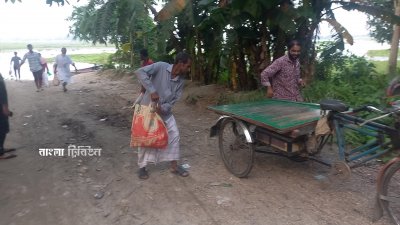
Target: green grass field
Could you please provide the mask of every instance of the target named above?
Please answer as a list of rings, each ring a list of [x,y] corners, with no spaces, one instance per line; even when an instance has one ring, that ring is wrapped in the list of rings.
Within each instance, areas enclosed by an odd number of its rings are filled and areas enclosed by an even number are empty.
[[[97,54],[73,54],[69,55],[74,62],[86,63],[102,65],[106,64],[108,57],[113,53],[99,53]],[[53,63],[54,62],[54,58],[46,58],[49,63]]]
[[[367,56],[372,57],[389,57],[390,51],[389,49],[386,49],[382,50],[368,50],[367,52]],[[400,50],[398,55],[400,56]]]
[[[369,61],[371,62],[375,65],[376,69],[375,69],[377,73],[381,74],[385,74],[388,73],[388,61]],[[400,70],[400,61],[398,61],[397,65],[397,69]]]

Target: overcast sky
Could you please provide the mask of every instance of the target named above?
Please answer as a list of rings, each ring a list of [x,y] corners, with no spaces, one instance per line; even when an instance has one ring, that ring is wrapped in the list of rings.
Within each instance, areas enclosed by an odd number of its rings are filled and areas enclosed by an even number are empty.
[[[62,7],[58,7],[56,3],[51,7],[45,3],[45,0],[41,0],[42,3],[39,3],[39,0],[23,0],[23,3],[16,2],[15,4],[8,2],[6,4],[4,0],[0,0],[0,30],[1,32],[0,39],[9,41],[18,40],[33,40],[56,39],[67,39],[70,23],[64,20],[71,15],[73,8],[71,5],[66,4]],[[78,5],[82,5],[83,0],[81,0],[79,4],[77,4],[76,0],[69,0],[69,2]]]
[[[38,3],[39,0],[23,0],[23,3],[16,2],[15,4],[9,3],[5,3],[4,0],[0,0],[0,40],[4,41],[27,40],[40,40],[63,39],[67,38],[70,23],[64,20],[69,16],[70,16],[73,9],[71,5],[66,4],[62,7],[59,7],[55,4],[51,7],[44,3],[46,0],[41,0],[43,4]],[[346,27],[353,36],[362,35],[366,35],[369,33],[366,29],[366,17],[364,14],[354,11],[350,12],[340,9],[335,10],[336,18],[340,23]],[[324,24],[321,28],[321,32],[324,36],[329,34],[331,28]],[[76,0],[69,0],[70,3],[77,6],[85,4],[86,0],[81,0],[78,4]]]

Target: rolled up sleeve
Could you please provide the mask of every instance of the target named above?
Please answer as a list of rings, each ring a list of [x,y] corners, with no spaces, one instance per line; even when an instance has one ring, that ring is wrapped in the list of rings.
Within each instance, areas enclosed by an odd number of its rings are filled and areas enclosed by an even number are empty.
[[[269,79],[271,78],[280,71],[281,67],[277,61],[274,61],[271,65],[264,69],[261,74],[261,84],[264,86],[271,86]]]
[[[156,63],[140,68],[134,72],[134,73],[140,82],[147,91],[149,91],[149,93],[155,93],[156,91],[156,90],[152,83],[151,78],[151,77],[156,75],[159,68],[158,67],[157,63]]]

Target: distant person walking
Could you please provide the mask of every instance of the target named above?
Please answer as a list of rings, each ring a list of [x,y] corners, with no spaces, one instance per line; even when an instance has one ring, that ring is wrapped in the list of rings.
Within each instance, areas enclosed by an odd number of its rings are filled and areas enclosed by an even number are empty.
[[[64,46],[61,50],[61,54],[56,56],[54,66],[54,72],[53,70],[55,77],[57,73],[59,79],[62,83],[63,91],[66,92],[67,90],[66,86],[71,82],[71,79],[72,75],[70,69],[70,65],[71,65],[75,68],[75,72],[77,69],[74,62],[72,61],[70,57],[66,55],[67,50]]]
[[[42,70],[43,72],[42,66],[40,63],[40,58],[39,53],[33,51],[33,46],[30,44],[28,44],[27,47],[29,51],[24,56],[22,61],[20,65],[20,68],[25,62],[27,58],[28,60],[29,66],[32,73],[34,77],[35,84],[37,88],[37,92],[43,90],[42,87]]]
[[[15,52],[14,51],[14,55],[11,59],[10,64],[10,68],[13,63],[14,75],[15,75],[16,81],[20,80],[20,66],[21,58],[18,56],[16,55],[19,53]],[[18,72],[18,76],[17,78],[17,74]]]
[[[140,50],[140,56],[142,63],[141,62],[141,67],[142,67],[153,64],[154,63],[152,59],[149,58],[147,49],[144,49]]]
[[[8,118],[12,116],[12,112],[9,110],[8,106],[8,102],[7,93],[4,80],[1,74],[0,75],[0,159],[7,159],[12,158],[17,156],[13,154],[7,154],[5,153],[10,152],[15,150],[14,148],[10,149],[5,149],[4,146],[5,141],[7,133],[9,132],[9,123]]]

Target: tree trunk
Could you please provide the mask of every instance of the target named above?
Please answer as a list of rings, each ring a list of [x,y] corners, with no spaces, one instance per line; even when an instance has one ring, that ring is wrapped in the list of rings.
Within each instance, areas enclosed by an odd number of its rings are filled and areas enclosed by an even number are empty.
[[[393,29],[394,29],[393,35],[392,37],[390,53],[389,60],[389,76],[392,76],[396,74],[397,60],[398,48],[399,44],[400,32],[400,26],[397,24],[395,24]],[[394,0],[395,8],[395,15],[400,16],[400,4],[399,0]]]
[[[133,31],[131,31],[130,34],[130,46],[131,44],[130,48],[131,46],[130,53],[130,68],[134,68],[134,47],[133,49],[134,44],[133,43],[134,39],[133,35]]]

